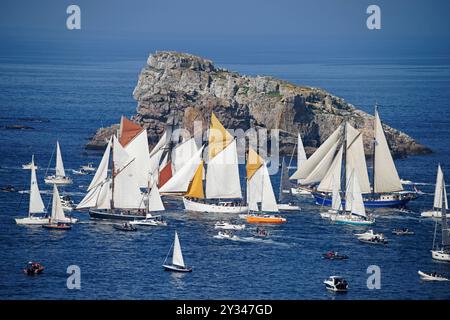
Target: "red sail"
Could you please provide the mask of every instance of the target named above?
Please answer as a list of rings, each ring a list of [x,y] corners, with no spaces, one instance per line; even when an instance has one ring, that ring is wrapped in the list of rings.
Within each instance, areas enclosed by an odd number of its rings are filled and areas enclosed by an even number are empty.
[[[143,129],[143,128],[131,121],[126,118],[126,117],[122,116],[121,120],[120,129],[120,135],[119,140],[120,144],[124,147],[140,133]]]
[[[159,182],[158,187],[161,188],[172,176],[172,174],[171,161],[168,161],[168,162],[162,170],[160,171],[159,176]]]

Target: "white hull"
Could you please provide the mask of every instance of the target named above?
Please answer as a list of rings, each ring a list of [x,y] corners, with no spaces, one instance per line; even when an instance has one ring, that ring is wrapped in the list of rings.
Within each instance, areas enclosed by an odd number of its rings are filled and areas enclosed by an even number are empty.
[[[141,220],[131,221],[130,223],[131,225],[148,226],[167,226],[167,222],[157,221],[153,219],[143,219],[145,220]]]
[[[245,213],[249,210],[247,206],[228,206],[223,202],[219,202],[218,204],[214,204],[202,203],[190,200],[183,197],[183,201],[185,210],[189,211],[198,212],[224,213],[237,214],[241,213]]]
[[[23,225],[46,225],[50,224],[50,221],[48,217],[28,217],[24,218],[19,218],[15,219],[16,223],[16,224]],[[54,223],[60,222],[63,223],[75,223],[79,220],[78,219],[69,217],[65,217],[67,218],[61,220],[55,221],[52,222]]]
[[[216,224],[214,228],[216,229],[229,230],[243,230],[245,229],[245,225],[244,224],[240,225],[236,225],[225,223],[223,224]]]
[[[450,253],[447,253],[441,250],[431,250],[432,256],[432,258],[439,261],[450,262]]]
[[[450,279],[437,275],[435,275],[427,274],[419,270],[418,273],[421,279],[421,280],[428,281],[450,281]]]
[[[298,206],[287,204],[278,204],[278,209],[281,211],[299,211],[302,209]]]
[[[29,170],[33,169],[32,168],[32,164],[30,163],[28,164],[26,164],[22,165],[22,169]],[[37,171],[38,168],[39,167],[35,165],[34,167]]]
[[[325,212],[321,212],[320,215],[322,218],[327,219],[331,219],[332,217],[337,215],[338,214],[337,211],[333,210],[329,210]]]
[[[331,220],[337,223],[347,224],[356,225],[371,225],[375,223],[375,221],[361,218],[354,215],[348,215],[334,214],[330,216]]]
[[[421,213],[421,217],[434,218],[442,218],[442,212],[440,211],[435,211],[431,210],[429,211],[425,211]],[[446,214],[447,218],[450,218],[450,214]]]
[[[71,178],[67,177],[47,176],[44,180],[46,184],[67,185],[70,184],[73,182]]]
[[[312,193],[309,191],[300,187],[296,188],[291,188],[291,193],[294,195],[311,195],[312,197]]]

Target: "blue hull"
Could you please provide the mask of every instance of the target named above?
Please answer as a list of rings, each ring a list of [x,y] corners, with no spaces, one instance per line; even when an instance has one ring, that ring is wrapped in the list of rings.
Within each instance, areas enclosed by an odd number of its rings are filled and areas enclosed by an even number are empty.
[[[377,199],[374,200],[363,198],[364,204],[366,208],[393,208],[402,207],[406,205],[409,201],[415,198],[411,196],[406,196],[400,199],[387,200]],[[313,195],[317,204],[323,206],[331,206],[332,202],[332,198],[327,196],[319,193],[314,192]],[[343,198],[342,203],[343,207],[345,207],[345,201]]]

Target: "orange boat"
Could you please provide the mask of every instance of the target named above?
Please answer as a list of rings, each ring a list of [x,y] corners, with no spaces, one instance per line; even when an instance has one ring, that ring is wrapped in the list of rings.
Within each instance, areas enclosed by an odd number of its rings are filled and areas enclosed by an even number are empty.
[[[250,223],[283,223],[287,221],[285,218],[279,216],[273,215],[248,215],[246,218],[247,222]]]

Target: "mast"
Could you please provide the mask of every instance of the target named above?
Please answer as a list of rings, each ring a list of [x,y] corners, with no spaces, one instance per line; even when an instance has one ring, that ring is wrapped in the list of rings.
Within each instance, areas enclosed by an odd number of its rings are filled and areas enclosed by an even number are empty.
[[[343,188],[340,189],[343,190],[347,191],[347,182],[346,173],[347,175],[346,168],[347,146],[347,121],[345,118],[343,125],[344,126],[343,131],[343,157],[342,162],[343,160],[342,172],[342,176],[343,178],[341,184],[343,183]]]
[[[442,226],[441,224],[442,230],[442,249],[445,253],[449,251],[450,243],[448,231],[447,219],[446,214],[446,206],[447,200],[445,188],[445,182],[444,177],[442,174],[441,193],[441,208]]]
[[[114,145],[112,145],[111,148],[112,169],[111,180],[112,180],[111,183],[111,211],[114,211],[114,188],[115,182],[114,182],[116,174],[115,174],[114,155]],[[115,143],[113,138],[113,144]]]
[[[373,133],[372,150],[372,195],[374,195],[375,191],[375,176],[376,178],[375,171],[375,159],[376,145],[377,143],[376,138],[376,134],[375,115],[377,114],[378,110],[377,104],[375,102],[374,120],[373,125],[374,129]]]

